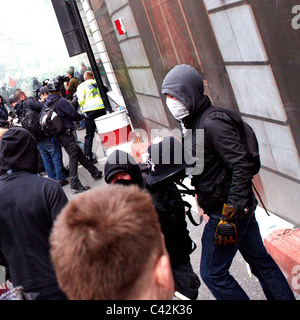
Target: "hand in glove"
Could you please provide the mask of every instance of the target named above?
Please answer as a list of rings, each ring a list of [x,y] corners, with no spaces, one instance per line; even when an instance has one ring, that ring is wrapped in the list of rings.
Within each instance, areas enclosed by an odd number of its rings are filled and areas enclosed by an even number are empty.
[[[222,245],[227,246],[227,244],[231,245],[236,243],[237,233],[237,226],[236,228],[237,220],[236,209],[228,206],[227,204],[224,204],[222,212],[223,217],[218,224],[216,228],[215,237],[215,243],[218,245]]]

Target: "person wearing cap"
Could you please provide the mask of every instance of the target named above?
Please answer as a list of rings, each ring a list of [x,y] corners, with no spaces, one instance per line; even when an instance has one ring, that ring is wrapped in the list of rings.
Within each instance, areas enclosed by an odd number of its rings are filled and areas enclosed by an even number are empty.
[[[49,178],[56,180],[61,186],[65,186],[69,183],[64,172],[62,157],[62,151],[60,143],[56,140],[54,136],[45,136],[42,140],[38,142],[37,146],[40,152],[44,165],[47,174]],[[45,86],[40,87],[40,103],[44,106],[46,100],[49,94],[49,89]]]
[[[25,128],[15,126],[9,129],[3,134],[0,140],[0,197],[1,201],[0,220],[0,264],[8,267],[13,287],[22,286],[25,293],[38,293],[37,299],[47,300],[66,299],[64,293],[60,290],[56,279],[56,275],[50,257],[50,250],[49,237],[54,221],[68,200],[61,186],[53,180],[38,175],[38,151],[35,139]]]
[[[14,96],[14,94],[11,94],[9,97],[9,102],[12,108],[14,108],[14,107],[16,103]]]
[[[229,269],[238,250],[250,266],[253,273],[259,280],[267,299],[282,299],[293,300],[294,296],[283,274],[264,246],[257,221],[254,214],[257,202],[252,190],[253,164],[249,161],[247,153],[232,121],[225,113],[216,111],[211,113],[201,122],[201,117],[212,104],[210,98],[204,94],[204,85],[202,77],[196,69],[189,65],[182,64],[176,66],[170,70],[164,79],[162,86],[162,94],[167,95],[166,104],[171,114],[181,125],[183,137],[193,138],[194,151],[202,141],[196,137],[197,130],[204,130],[204,165],[196,162],[198,169],[201,165],[201,170],[194,170],[192,184],[195,188],[198,204],[209,217],[202,236],[202,251],[200,269],[201,277],[217,300],[249,300],[248,296],[244,290],[230,274]]]
[[[176,290],[190,299],[196,299],[198,295],[198,289],[200,285],[199,279],[193,271],[190,261],[190,254],[192,250],[193,243],[189,235],[185,218],[185,212],[182,206],[182,199],[176,187],[171,178],[167,181],[166,179],[171,176],[175,178],[175,172],[179,175],[184,175],[184,171],[186,164],[176,168],[181,168],[178,172],[174,169],[174,165],[170,165],[167,169],[173,169],[165,172],[166,167],[161,166],[160,176],[153,177],[150,170],[150,176],[142,165],[137,164],[132,156],[125,152],[120,150],[116,150],[109,155],[105,164],[104,171],[105,182],[109,184],[136,185],[143,189],[148,189],[152,197],[154,205],[158,214],[162,232],[165,238],[166,247],[170,257],[175,285]],[[179,212],[174,208],[173,215],[167,207],[169,204],[177,206]]]
[[[78,176],[78,162],[87,170],[88,170],[94,180],[100,180],[103,175],[102,171],[97,168],[84,154],[76,142],[73,132],[74,130],[74,126],[73,122],[83,119],[84,115],[77,112],[66,98],[61,97],[60,93],[62,88],[61,83],[57,77],[48,82],[47,86],[49,90],[49,96],[47,97],[45,105],[42,111],[46,108],[50,107],[56,104],[55,111],[59,117],[63,120],[65,129],[58,133],[55,137],[58,141],[65,149],[69,157],[70,186],[71,192],[75,194],[86,191],[91,188],[88,186],[83,186]]]
[[[73,99],[73,96],[76,91],[79,84],[78,80],[74,76],[74,69],[75,68],[71,67],[67,70],[66,74],[69,79],[69,81],[65,81],[64,83],[64,87],[66,91],[66,99],[70,101]]]
[[[131,155],[124,151],[117,149],[110,154],[107,159],[104,168],[104,179],[107,184],[114,183],[125,185],[138,185],[141,189],[145,189],[147,184],[146,177],[142,173],[140,166],[139,166]]]

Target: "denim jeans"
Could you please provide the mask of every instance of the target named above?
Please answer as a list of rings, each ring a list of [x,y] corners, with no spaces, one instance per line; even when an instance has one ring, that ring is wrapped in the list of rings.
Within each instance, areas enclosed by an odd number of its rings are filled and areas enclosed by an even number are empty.
[[[45,169],[49,178],[56,180],[65,181],[66,177],[64,173],[63,172],[62,151],[59,142],[52,137],[47,137],[40,141],[37,145],[39,150],[44,164]]]
[[[255,207],[237,223],[237,241],[236,245],[223,247],[215,244],[214,239],[216,227],[220,220],[221,214],[217,215],[211,215],[205,227],[202,238],[202,255],[200,267],[200,273],[203,280],[216,299],[221,300],[250,300],[245,292],[233,277],[229,274],[229,268],[238,249],[244,259],[250,266],[252,272],[259,280],[265,295],[268,300],[295,300],[294,296],[283,274],[273,259],[267,252],[264,246],[256,219],[254,213]]]

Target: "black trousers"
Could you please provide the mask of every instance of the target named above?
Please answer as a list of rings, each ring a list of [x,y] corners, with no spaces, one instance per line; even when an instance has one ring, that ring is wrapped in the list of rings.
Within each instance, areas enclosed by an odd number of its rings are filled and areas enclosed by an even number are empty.
[[[82,185],[78,177],[78,162],[86,169],[89,171],[92,176],[97,175],[98,170],[89,160],[84,154],[76,142],[73,133],[70,131],[68,134],[64,133],[56,137],[59,142],[65,149],[69,157],[69,163],[70,185],[71,188],[77,188],[82,186]]]
[[[84,145],[84,154],[87,156],[91,157],[92,155],[92,149],[94,136],[96,129],[95,119],[106,114],[106,112],[104,108],[103,109],[92,111],[90,111],[86,113],[88,117],[85,120],[86,133]]]

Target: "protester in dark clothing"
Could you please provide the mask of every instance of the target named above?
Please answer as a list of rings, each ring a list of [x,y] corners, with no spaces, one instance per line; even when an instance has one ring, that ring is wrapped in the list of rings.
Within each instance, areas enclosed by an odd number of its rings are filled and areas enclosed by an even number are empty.
[[[82,192],[90,189],[90,187],[82,185],[78,177],[78,161],[85,168],[89,171],[92,176],[94,180],[98,180],[102,178],[102,171],[98,170],[89,160],[84,154],[76,142],[73,133],[74,128],[73,121],[77,121],[83,118],[85,116],[78,113],[72,106],[69,101],[64,98],[60,96],[61,85],[60,82],[54,79],[47,84],[50,94],[47,98],[45,106],[50,106],[57,102],[55,109],[57,114],[61,117],[64,122],[66,129],[57,135],[55,137],[60,144],[64,147],[69,156],[70,187],[72,192],[75,193]]]
[[[67,72],[67,76],[69,79],[69,81],[65,81],[64,83],[64,87],[66,91],[66,99],[70,101],[73,99],[73,96],[76,91],[79,84],[79,81],[74,76],[74,69],[70,67],[68,71]]]
[[[107,89],[109,91],[113,90],[112,89],[106,72],[102,61],[100,58],[97,58],[96,60],[97,66],[99,70],[99,72],[101,76],[102,81],[104,85]]]
[[[181,197],[174,183],[169,181],[165,181],[150,187],[147,183],[147,174],[141,171],[140,167],[130,155],[120,150],[115,150],[108,158],[104,168],[106,184],[113,183],[125,185],[138,185],[140,188],[149,190],[153,200],[154,205],[158,214],[162,232],[165,237],[166,248],[170,256],[175,285],[176,290],[191,299],[196,299],[198,295],[198,290],[200,282],[197,276],[193,271],[190,261],[190,255],[193,245],[189,233],[185,219],[185,213],[184,208],[180,207],[181,201]],[[173,208],[174,212],[178,207],[180,212],[171,214],[167,206],[171,203],[175,204],[174,200],[179,200],[176,204],[177,208]]]
[[[35,100],[39,100],[40,96],[40,90],[42,86],[39,82],[35,76],[33,79],[33,96]]]
[[[41,155],[48,177],[55,180],[61,184],[61,186],[65,186],[69,183],[64,172],[62,157],[62,152],[60,143],[52,136],[47,136],[43,139],[37,145]],[[45,86],[40,89],[41,103],[43,106],[49,94],[49,89]]]
[[[217,111],[208,115],[204,122],[204,167],[194,173],[192,183],[196,190],[199,205],[210,218],[205,228],[202,239],[201,276],[208,287],[217,299],[249,299],[245,292],[228,271],[237,250],[239,250],[252,269],[253,274],[257,276],[268,299],[294,299],[293,294],[284,276],[272,258],[265,249],[254,214],[257,202],[252,191],[253,165],[248,159],[246,151],[230,118],[223,112]],[[167,105],[174,118],[180,122],[184,137],[196,137],[193,141],[193,151],[202,143],[197,138],[196,131],[203,128],[200,126],[202,113],[211,105],[211,101],[204,93],[203,79],[194,67],[187,65],[178,65],[171,70],[164,79],[161,92],[167,96]],[[230,231],[230,236],[226,236],[225,229]],[[218,239],[223,240],[215,242],[216,234]]]
[[[61,291],[58,286],[54,269],[52,265],[49,253],[50,247],[48,240],[53,223],[59,213],[68,201],[66,196],[60,185],[53,181],[37,175],[38,163],[38,152],[34,138],[27,130],[21,127],[12,127],[4,133],[0,141],[0,196],[1,202],[0,221],[0,261],[8,267],[13,287],[23,286],[25,292],[38,293],[37,299],[66,299],[65,295]]]
[[[195,159],[184,159],[184,151],[180,142],[173,137],[168,137],[150,145],[147,151],[147,162],[149,173],[147,181],[149,190],[152,196],[155,207],[158,213],[162,228],[162,231],[165,236],[166,244],[167,249],[170,255],[175,284],[177,290],[191,299],[196,299],[198,295],[198,289],[200,286],[200,280],[193,270],[190,260],[190,255],[193,251],[193,242],[189,235],[186,219],[186,206],[176,184],[180,182],[186,177],[186,170],[189,162],[194,163]]]
[[[3,97],[0,94],[0,127],[7,127],[9,126],[8,117],[8,112],[5,106]]]
[[[25,93],[22,90],[18,89],[14,92],[14,98],[16,103],[14,107],[16,114],[19,120],[20,120],[21,117],[23,112],[26,108],[28,108],[40,113],[42,109],[42,105],[37,101],[35,101],[33,97],[27,97]]]
[[[0,119],[7,120],[8,120],[8,112],[5,106],[4,100],[2,96],[0,94]]]

